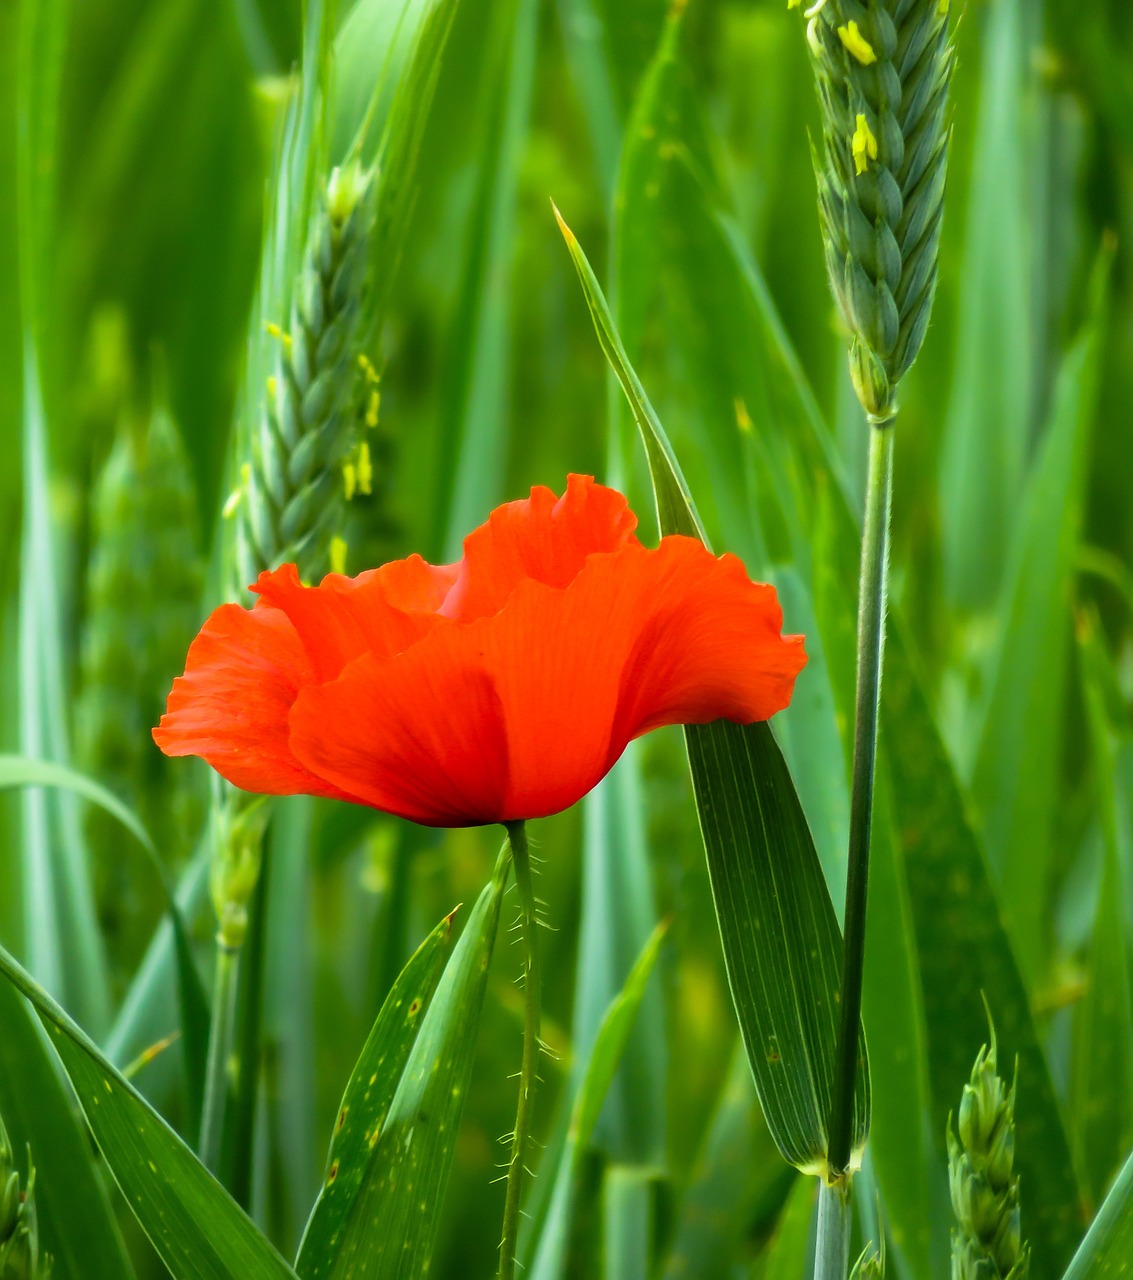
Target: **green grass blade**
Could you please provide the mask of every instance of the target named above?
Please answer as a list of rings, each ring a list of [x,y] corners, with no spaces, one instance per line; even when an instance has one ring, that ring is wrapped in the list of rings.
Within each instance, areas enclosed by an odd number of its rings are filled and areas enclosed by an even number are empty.
[[[39,787],[23,791],[25,936],[29,962],[46,986],[58,992],[97,1031],[109,1022],[110,998],[103,943],[98,927],[86,852],[73,795],[66,791],[48,795]],[[20,627],[21,755],[64,762],[69,756],[61,625],[48,495],[46,424],[37,351],[29,331],[25,336],[23,440],[24,512],[21,558]]]
[[[113,793],[85,775],[55,762],[0,755],[0,791],[11,788],[46,787],[63,789],[94,803],[118,820],[136,839],[148,856],[147,861],[159,880],[167,903],[167,917],[172,931],[173,953],[177,972],[181,1038],[185,1063],[188,1106],[187,1125],[189,1132],[194,1132],[199,1118],[209,1024],[209,1005],[193,957],[187,928],[175,895],[169,886],[164,869],[149,835],[138,816]]]
[[[1077,555],[1096,401],[1108,263],[1102,259],[1095,274],[1092,313],[1083,332],[1065,358],[1058,378],[1051,423],[1027,491],[1005,589],[1004,623],[992,669],[972,783],[972,796],[981,819],[989,858],[1004,891],[1001,901],[1020,962],[1031,979],[1040,976],[1047,940],[1045,935],[1061,745],[1064,739],[1064,698],[1071,626],[1067,611]]]
[[[808,1179],[797,1179],[777,1224],[775,1236],[767,1252],[762,1275],[764,1280],[798,1280],[805,1275],[809,1250],[811,1225],[815,1215],[815,1188]]]
[[[1103,849],[1102,869],[1089,951],[1086,993],[1074,1012],[1069,1095],[1069,1108],[1081,1183],[1095,1205],[1101,1201],[1113,1175],[1133,1143],[1133,999],[1125,907],[1125,876],[1133,858],[1130,832],[1119,816],[1118,751],[1133,739],[1120,696],[1120,686],[1104,648],[1103,632],[1096,617],[1087,616],[1078,624],[1079,662],[1084,691]]]
[[[5,950],[0,947],[0,974],[31,1002],[47,1030],[73,1086],[87,1122],[124,1197],[175,1280],[279,1280],[296,1275],[166,1123],[106,1059],[87,1035]]]
[[[531,1265],[526,1272],[533,1280],[559,1280],[565,1273],[575,1206],[575,1191],[583,1156],[591,1140],[617,1069],[628,1044],[645,997],[665,933],[662,925],[655,929],[634,964],[622,989],[609,1005],[599,1026],[572,1107],[566,1143],[555,1173],[555,1183],[549,1207]]]
[[[585,800],[583,820],[583,884],[572,1035],[576,1063],[586,1064],[606,1012],[656,927],[652,870],[646,839],[640,758],[632,745],[610,774]],[[592,1143],[616,1162],[654,1167],[665,1164],[665,1089],[668,1051],[659,978],[648,986],[637,1023],[623,1054],[623,1063],[612,1084]]]
[[[941,1136],[969,1075],[974,1052],[987,1038],[986,1015],[980,993],[986,995],[1006,1062],[1019,1055],[1015,1161],[1025,1188],[1028,1237],[1032,1248],[1031,1274],[1037,1280],[1051,1280],[1059,1275],[1078,1239],[1078,1195],[1070,1149],[1025,986],[1003,923],[981,846],[967,818],[964,800],[924,695],[913,673],[903,626],[891,619],[882,729],[893,788],[895,826],[901,835],[923,994],[932,1089],[934,1132]]]
[[[1031,308],[1031,262],[1028,229],[1024,120],[1028,53],[1026,0],[1005,0],[989,12],[983,55],[979,116],[976,124],[951,401],[948,408],[939,481],[945,590],[950,606],[972,611],[993,605],[1010,539],[1010,522],[1022,492],[1026,447],[1032,423],[1032,356],[1036,328]]]
[[[30,1146],[36,1170],[36,1197],[44,1249],[55,1257],[54,1280],[86,1280],[93,1275],[110,1280],[132,1280],[133,1272],[91,1148],[80,1119],[59,1077],[40,1026],[19,994],[6,982],[0,984],[0,1113],[17,1153]]]
[[[742,1043],[737,1043],[691,1178],[678,1208],[671,1245],[662,1274],[665,1280],[725,1280],[733,1274],[736,1261],[745,1254],[748,1234],[765,1205],[781,1200],[786,1181],[795,1181],[796,1175],[775,1158],[774,1145],[762,1118]]]
[[[506,458],[511,336],[510,284],[515,235],[516,189],[531,106],[538,32],[538,7],[534,0],[511,0],[491,7],[490,38],[485,51],[496,86],[490,106],[473,215],[474,233],[456,312],[456,347],[443,397],[442,418],[452,432],[442,455],[454,459],[451,471],[443,477],[446,495],[440,509],[448,523],[443,536],[443,553],[448,560],[459,557],[463,536],[477,525],[496,500]]]
[[[119,821],[148,852],[155,852],[149,835],[138,816],[112,792],[84,774],[53,761],[29,759],[21,756],[0,755],[0,791],[13,788],[34,787],[50,787],[68,790],[94,803]]]
[[[615,1164],[607,1167],[603,1188],[603,1238],[604,1274],[607,1280],[646,1280],[651,1273],[652,1205],[651,1174],[637,1166],[623,1166]]]
[[[805,817],[782,755],[767,724],[740,726],[719,722],[685,728],[689,760],[733,1001],[768,1124],[784,1159],[816,1173],[824,1167],[842,947],[835,914]],[[629,400],[649,458],[662,532],[703,537],[703,531],[668,441],[618,338],[606,301],[580,246],[560,220],[599,339]],[[863,1038],[854,1127],[854,1150],[863,1147],[869,1124],[869,1090]]]
[[[451,947],[453,914],[445,918],[421,944],[401,973],[383,1004],[349,1079],[341,1102],[327,1160],[323,1186],[311,1214],[296,1260],[296,1269],[303,1278],[329,1274],[335,1255],[334,1242],[342,1237],[352,1216],[362,1207],[363,1182],[378,1175],[381,1162],[376,1160],[373,1138],[381,1132],[414,1043],[437,987]]]
[[[323,1197],[325,1223],[316,1218],[311,1227],[319,1234],[302,1248],[303,1275],[310,1279],[358,1277],[370,1280],[423,1274],[431,1259],[474,1055],[487,978],[510,860],[501,854],[493,879],[485,886],[454,949],[419,1028],[379,1128],[350,1124],[347,1151],[359,1151],[365,1161],[348,1206],[335,1240],[327,1227],[340,1212],[337,1198]],[[383,1025],[381,1015],[369,1050],[401,1053],[404,1014],[398,1003],[423,976],[417,972],[387,1003],[389,1021]],[[365,1095],[371,1076],[355,1076],[348,1091]],[[333,1185],[339,1176],[333,1150],[326,1183]],[[320,1254],[321,1241],[334,1247]],[[366,1107],[382,1100],[375,1094]],[[430,963],[429,951],[420,963]]]
[[[1114,1280],[1128,1273],[1130,1259],[1133,1255],[1133,1154],[1131,1154],[1106,1198],[1064,1275],[1062,1280]]]

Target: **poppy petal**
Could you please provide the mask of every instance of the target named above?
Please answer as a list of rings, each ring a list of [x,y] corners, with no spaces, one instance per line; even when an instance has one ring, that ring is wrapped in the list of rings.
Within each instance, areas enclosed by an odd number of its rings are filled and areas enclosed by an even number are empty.
[[[497,612],[520,583],[531,580],[561,589],[570,584],[593,553],[614,551],[628,543],[637,544],[634,531],[638,522],[623,495],[594,481],[592,477],[571,474],[562,498],[543,486],[534,487],[529,498],[505,504],[494,511],[486,522],[465,538],[459,575],[442,608],[444,615],[466,623]]]
[[[184,675],[174,681],[166,710],[152,737],[167,756],[200,755],[227,780],[246,790],[268,794],[312,794],[344,798],[344,793],[308,772],[294,759],[289,742],[288,714],[300,687],[314,679],[309,658],[292,624],[281,611],[260,605],[250,611],[232,603],[215,609],[190,647]]]
[[[723,717],[745,723],[766,718],[787,704],[795,676],[805,661],[800,639],[780,637],[781,615],[774,588],[750,582],[740,562],[730,555],[718,560],[693,538],[666,538],[656,551],[633,543],[612,554],[593,556],[567,589],[559,592],[529,581],[518,589],[499,614],[470,628],[502,699],[507,723],[510,768],[505,818],[543,816],[573,805],[605,775],[633,737],[665,724],[705,722]]]
[[[303,586],[292,563],[262,574],[252,589],[260,595],[260,602],[281,610],[290,619],[310,658],[315,682],[333,680],[350,661],[370,651],[383,658],[407,649],[436,624],[436,610],[456,577],[456,566],[430,566],[417,555],[350,578],[342,575],[327,575],[318,587]]]
[[[360,802],[425,825],[453,827],[484,824],[500,819],[508,771],[508,752],[502,707],[493,682],[478,659],[475,648],[466,644],[462,628],[441,626],[411,650],[384,660],[369,654],[351,663],[336,681],[302,691],[290,716],[292,750],[306,768]]]
[[[782,636],[782,613],[774,587],[750,581],[741,560],[728,553],[716,559],[695,539],[672,535],[663,539],[652,569],[653,586],[636,643],[623,672],[614,737],[627,741],[663,725],[705,723],[721,718],[744,724],[768,719],[790,703],[796,677],[806,662],[802,636]]]

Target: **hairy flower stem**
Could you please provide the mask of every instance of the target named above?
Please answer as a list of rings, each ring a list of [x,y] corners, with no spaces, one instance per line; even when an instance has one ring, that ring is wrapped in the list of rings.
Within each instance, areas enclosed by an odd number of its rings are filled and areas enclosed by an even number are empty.
[[[241,946],[227,943],[221,933],[217,939],[212,1026],[210,1031],[199,1147],[200,1161],[214,1174],[218,1173],[229,1088],[229,1066],[234,1038]]]
[[[507,1178],[499,1271],[499,1280],[514,1280],[521,1192],[533,1107],[539,1049],[540,987],[537,947],[537,918],[525,824],[520,821],[506,824],[520,906],[521,929],[524,951],[524,1035],[516,1118]]]
[[[868,479],[862,547],[858,617],[855,726],[840,1014],[829,1130],[828,1164],[833,1177],[845,1173],[850,1166],[854,1092],[857,1073],[872,812],[887,591],[894,418],[871,419]]]
[[[820,1181],[816,1242],[814,1280],[845,1280],[848,1268],[850,1222],[848,1184],[843,1181],[832,1184]]]

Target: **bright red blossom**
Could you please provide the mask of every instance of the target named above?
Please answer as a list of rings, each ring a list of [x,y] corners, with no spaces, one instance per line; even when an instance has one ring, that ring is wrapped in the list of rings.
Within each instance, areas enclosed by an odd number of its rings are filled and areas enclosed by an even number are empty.
[[[571,806],[607,774],[630,740],[665,724],[764,720],[787,705],[805,657],[801,636],[781,636],[781,613],[773,587],[751,582],[737,557],[713,555],[694,539],[672,535],[650,550],[635,537],[636,518],[620,493],[573,474],[562,498],[539,486],[528,499],[504,505],[466,539],[460,563],[433,567],[416,555],[351,578],[329,574],[318,587],[303,587],[293,564],[259,576],[255,608],[227,604],[214,611],[189,649],[185,674],[175,682],[154,740],[168,755],[199,755],[236,786],[255,792],[328,796],[364,804],[431,826],[464,826],[545,816]]]

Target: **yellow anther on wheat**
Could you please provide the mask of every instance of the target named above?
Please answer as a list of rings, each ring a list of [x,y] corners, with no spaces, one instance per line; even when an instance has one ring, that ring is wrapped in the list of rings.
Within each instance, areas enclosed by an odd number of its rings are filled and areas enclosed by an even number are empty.
[[[336,535],[331,540],[329,551],[329,556],[331,572],[338,574],[345,574],[346,568],[346,559],[348,547],[346,540]]]
[[[877,58],[875,51],[868,41],[863,36],[855,20],[851,20],[845,25],[837,28],[837,33],[842,43],[849,53],[861,64],[867,66],[876,62]]]
[[[368,382],[376,384],[380,379],[373,364],[370,360],[364,353],[360,353],[357,358],[359,369]]]
[[[379,421],[380,405],[380,391],[375,387],[369,395],[365,417],[365,423],[367,427],[372,429],[376,427]]]
[[[275,401],[278,391],[278,379],[273,375],[269,375],[266,381],[267,392],[270,400]]]
[[[858,112],[856,119],[856,128],[852,138],[852,151],[856,174],[860,175],[866,172],[869,166],[869,160],[876,160],[878,156],[878,146],[876,138],[870,128],[865,115]]]
[[[372,491],[373,470],[369,444],[364,439],[360,444],[358,449],[357,474],[358,492],[363,495],[370,495]]]
[[[344,497],[347,502],[351,501],[356,491],[357,485],[357,473],[355,465],[352,461],[347,461],[343,466],[344,490]]]
[[[236,488],[231,492],[226,500],[222,510],[222,518],[227,519],[231,518],[239,506],[241,501],[251,482],[251,468],[249,463],[245,462],[240,466],[240,481]]]
[[[266,330],[269,335],[282,343],[286,349],[290,349],[292,342],[290,335],[283,330],[279,325],[272,322],[267,322],[265,326]]]
[[[751,434],[753,430],[753,424],[745,402],[742,398],[738,396],[734,398],[734,410],[738,429],[745,434]]]

